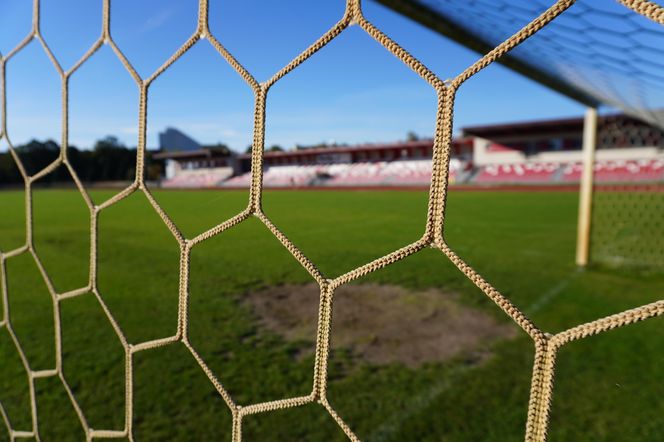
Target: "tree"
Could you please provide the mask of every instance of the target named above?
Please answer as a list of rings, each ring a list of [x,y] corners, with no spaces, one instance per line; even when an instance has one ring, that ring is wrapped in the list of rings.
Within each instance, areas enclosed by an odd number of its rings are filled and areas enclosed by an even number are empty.
[[[102,139],[97,141],[95,144],[94,149],[96,151],[107,149],[126,149],[125,145],[120,142],[117,137],[110,135]]]
[[[130,150],[114,136],[108,136],[96,142],[92,154],[92,166],[94,169],[91,174],[93,180],[103,181],[124,180],[132,179],[135,169],[136,154],[135,150]]]
[[[22,177],[11,153],[7,151],[7,152],[0,153],[0,184],[4,185],[9,184],[17,184],[22,182]]]
[[[283,152],[284,150],[281,146],[274,144],[276,145],[272,145],[268,150],[268,151],[273,152]]]
[[[60,147],[54,140],[49,140],[42,142],[34,139],[24,145],[15,148],[18,155],[30,175],[43,169],[58,158],[60,151]]]
[[[418,135],[413,131],[409,131],[406,137],[407,141],[411,142],[414,141],[418,141],[419,139]]]
[[[116,137],[109,136],[95,142],[93,150],[80,150],[73,146],[67,146],[67,158],[81,180],[86,182],[95,181],[106,181],[129,180],[134,179],[136,160],[136,149],[124,146]],[[32,140],[24,145],[17,146],[15,150],[30,175],[43,169],[57,159],[60,153],[60,146],[52,140],[42,141]],[[9,152],[0,153],[0,183],[7,184],[11,183],[18,184],[22,179]],[[66,168],[59,167],[41,178],[38,183],[55,183],[72,181]],[[151,160],[149,152],[146,152],[146,170],[150,177],[155,176],[163,166],[162,162]]]

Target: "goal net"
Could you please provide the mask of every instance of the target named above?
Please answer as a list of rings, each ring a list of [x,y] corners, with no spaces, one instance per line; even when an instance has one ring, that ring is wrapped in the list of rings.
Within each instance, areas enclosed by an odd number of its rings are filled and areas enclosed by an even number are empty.
[[[664,131],[634,123],[628,124],[606,116],[598,125],[597,154],[614,154],[613,160],[595,161],[593,180],[595,184],[593,193],[590,244],[590,263],[618,267],[632,267],[655,271],[664,268],[664,182],[661,175],[664,168]],[[640,156],[621,157],[627,150],[620,149],[630,144],[641,146]]]
[[[589,235],[586,239],[587,257],[580,264],[588,263],[661,269],[663,261],[662,187],[664,183],[664,82],[664,34],[661,29],[662,17],[661,7],[652,2],[587,0],[577,2],[564,13],[538,31],[536,36],[524,41],[497,61],[590,107],[604,104],[622,110],[635,120],[601,116],[598,125],[594,157],[593,175],[587,177],[594,190],[587,206]],[[488,52],[511,36],[520,24],[543,12],[550,5],[544,1],[495,1],[473,0],[461,2],[446,0],[421,0],[402,2],[390,0],[379,0],[438,32],[481,52]],[[582,178],[583,165],[579,163],[567,165],[563,180]]]
[[[365,18],[360,0],[348,0],[343,17],[327,32],[265,82],[258,82],[218,40],[208,26],[208,0],[199,0],[198,26],[192,37],[151,75],[143,79],[115,43],[110,30],[112,0],[104,0],[100,38],[74,66],[66,70],[59,64],[40,31],[40,0],[34,0],[32,30],[18,46],[0,58],[0,89],[3,118],[1,136],[7,143],[24,180],[27,240],[21,248],[0,251],[3,312],[0,325],[10,336],[24,366],[31,393],[31,427],[17,427],[0,403],[0,413],[12,440],[24,438],[39,439],[40,419],[35,393],[35,381],[50,377],[62,385],[89,440],[99,438],[133,439],[134,411],[134,360],[137,354],[177,343],[183,344],[231,411],[233,440],[240,441],[245,417],[308,404],[319,404],[351,440],[360,440],[353,430],[353,423],[337,412],[327,395],[333,297],[339,287],[431,247],[439,252],[531,338],[535,351],[525,433],[527,441],[545,441],[554,389],[554,370],[558,351],[568,343],[664,314],[664,299],[585,323],[552,335],[536,324],[447,244],[444,234],[455,94],[463,83],[494,62],[504,62],[552,87],[591,106],[608,103],[653,124],[664,125],[664,114],[655,110],[662,105],[662,31],[664,8],[645,0],[621,0],[607,10],[590,7],[582,2],[575,10],[573,0],[559,0],[555,2],[449,1],[384,2],[422,21],[421,11],[432,11],[454,24],[457,38],[474,37],[474,46],[485,54],[452,79],[442,79]],[[439,97],[433,146],[432,173],[423,237],[414,242],[336,277],[323,274],[314,262],[283,234],[262,210],[263,189],[262,180],[267,96],[270,88],[353,25],[360,28],[429,84]],[[189,311],[190,259],[193,248],[242,224],[251,217],[258,219],[309,274],[320,290],[317,339],[310,394],[254,404],[239,404],[189,341]],[[200,40],[207,39],[221,56],[255,93],[251,180],[248,203],[245,209],[198,236],[187,237],[175,225],[152,194],[145,181],[147,107],[149,86]],[[177,241],[180,251],[177,329],[173,335],[142,342],[129,342],[97,287],[98,215],[134,193],[143,194]],[[140,90],[136,178],[128,187],[102,203],[94,203],[70,163],[67,150],[68,78],[104,45],[109,45]],[[64,303],[92,292],[117,334],[124,352],[125,410],[123,429],[92,428],[64,373],[59,311]],[[62,151],[53,163],[29,176],[11,144],[11,128],[7,128],[6,70],[11,68],[11,59],[35,39],[44,48],[62,81],[63,111]],[[31,201],[35,182],[62,166],[68,169],[90,213],[90,280],[86,286],[64,292],[57,292],[42,265],[33,241],[34,218]],[[596,194],[593,251],[599,259],[662,262],[662,193],[660,187],[634,190],[608,189]],[[9,300],[13,293],[6,283],[6,261],[23,254],[33,256],[48,285],[54,311],[56,364],[48,370],[33,370],[13,329]],[[628,30],[600,29],[587,22],[594,13],[619,19]],[[657,208],[645,218],[632,208],[644,205]],[[631,54],[627,64],[616,60],[616,52]],[[631,235],[634,230],[649,232],[646,237]]]

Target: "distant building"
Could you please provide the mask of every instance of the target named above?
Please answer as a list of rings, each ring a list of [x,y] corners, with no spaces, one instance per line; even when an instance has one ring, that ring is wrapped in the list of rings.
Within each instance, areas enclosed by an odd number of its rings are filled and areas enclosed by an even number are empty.
[[[317,146],[281,152],[265,152],[263,156],[263,163],[265,167],[280,166],[340,164],[347,164],[365,162],[374,162],[400,160],[417,160],[431,158],[433,150],[433,140],[428,139],[413,141],[402,141],[390,143],[361,144],[350,146]],[[459,138],[452,141],[451,152],[453,156],[470,159],[472,155],[472,139]],[[246,153],[237,155],[239,173],[249,172],[251,167],[251,155]]]
[[[194,173],[200,174],[200,172],[226,178],[231,176],[237,172],[237,162],[234,154],[226,148],[217,148],[203,147],[197,150],[181,151],[164,151],[154,154],[152,158],[165,161],[165,179],[172,179],[176,176],[181,174]]]
[[[463,136],[474,139],[473,158],[475,165],[499,164],[508,164],[526,161],[539,161],[561,163],[582,161],[583,118],[566,118],[469,127],[462,128]],[[661,156],[664,149],[664,130],[624,114],[613,114],[600,117],[598,123],[597,150],[597,159],[615,160],[627,158],[638,158],[647,159]]]
[[[582,168],[583,118],[521,122],[461,128],[462,135],[452,140],[441,159],[445,161],[445,177],[449,183],[488,186],[499,184],[524,184],[569,185],[579,182]],[[264,151],[262,157],[262,182],[265,187],[295,188],[300,187],[429,187],[436,172],[432,160],[434,140],[422,139],[396,142],[353,145],[322,145],[303,147],[288,151]],[[664,183],[664,130],[623,114],[600,116],[598,128],[595,176],[596,183]],[[153,156],[166,162],[166,172],[162,187],[207,187],[248,188],[256,178],[252,173],[252,154],[233,152],[222,144],[190,150],[165,150]]]
[[[163,132],[159,133],[159,151],[196,151],[201,149],[202,147],[198,142],[177,129],[169,127]]]
[[[272,151],[263,153],[263,167],[266,174],[266,185],[272,187],[273,183],[268,174],[278,174],[276,187],[287,187],[308,184],[315,181],[317,185],[324,185],[331,181],[339,185],[345,185],[344,181],[337,183],[334,179],[338,172],[357,167],[351,174],[363,175],[364,167],[376,171],[391,162],[395,181],[397,185],[426,185],[431,177],[431,160],[433,149],[433,140],[419,140],[389,143],[318,147],[288,151]],[[153,158],[166,161],[164,187],[246,187],[250,182],[252,154],[246,153],[235,153],[223,147],[205,146],[199,150],[175,152],[167,151],[154,154]],[[451,145],[452,162],[450,167],[461,173],[461,157],[469,160],[472,155],[472,139],[455,139]]]

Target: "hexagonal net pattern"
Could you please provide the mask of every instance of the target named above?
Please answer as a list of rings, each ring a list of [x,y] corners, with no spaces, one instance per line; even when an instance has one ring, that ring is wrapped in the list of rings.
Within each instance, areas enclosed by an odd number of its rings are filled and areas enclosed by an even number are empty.
[[[471,281],[507,315],[533,339],[535,352],[525,437],[529,442],[546,440],[550,405],[554,382],[554,367],[558,350],[567,343],[619,327],[664,314],[664,300],[659,301],[580,325],[554,335],[542,330],[448,246],[444,236],[446,201],[455,92],[464,82],[539,31],[563,13],[573,4],[573,0],[559,0],[453,79],[443,81],[364,17],[360,0],[347,0],[344,16],[322,36],[268,80],[260,83],[230,54],[211,32],[208,23],[208,0],[199,0],[198,24],[194,33],[163,65],[147,78],[141,78],[114,42],[110,32],[110,0],[103,0],[102,35],[72,68],[64,71],[50,50],[40,31],[40,0],[34,0],[33,26],[28,36],[15,48],[0,59],[0,71],[3,115],[2,132],[24,179],[26,200],[26,245],[0,254],[3,312],[0,324],[10,335],[26,370],[30,391],[32,428],[15,428],[1,403],[0,412],[13,441],[20,438],[39,438],[39,419],[35,391],[35,379],[50,377],[59,379],[75,410],[88,440],[99,438],[133,438],[133,358],[137,353],[176,343],[184,344],[231,411],[233,441],[242,439],[242,423],[245,416],[313,403],[320,404],[351,440],[359,440],[348,423],[335,410],[327,398],[327,370],[330,351],[331,321],[334,292],[340,286],[431,247],[440,251]],[[275,226],[262,210],[262,181],[266,99],[268,92],[273,85],[351,26],[358,26],[430,85],[437,92],[438,102],[433,157],[433,169],[424,235],[418,240],[335,278],[328,278]],[[242,406],[238,405],[189,341],[189,266],[193,247],[237,225],[251,217],[259,219],[320,286],[318,327],[311,394]],[[254,91],[255,103],[252,157],[252,179],[247,207],[239,213],[194,238],[186,238],[156,201],[144,182],[147,108],[147,92],[152,82],[201,39],[208,39],[217,52],[244,80]],[[142,192],[178,242],[180,250],[179,301],[176,333],[171,336],[139,343],[129,343],[97,288],[97,246],[99,214],[135,192]],[[103,45],[108,45],[134,79],[140,91],[139,112],[139,132],[135,181],[127,188],[100,204],[94,203],[67,158],[68,132],[68,79]],[[125,356],[125,405],[124,428],[120,430],[92,429],[86,420],[85,414],[63,374],[60,314],[61,304],[67,300],[90,292],[94,294],[122,343]],[[62,151],[56,161],[33,175],[29,175],[11,145],[6,123],[6,103],[5,70],[7,62],[32,40],[37,40],[50,58],[62,81],[63,111]],[[90,210],[90,277],[87,286],[62,293],[57,292],[38,256],[33,241],[32,189],[34,182],[59,167],[66,166]],[[21,254],[31,254],[48,285],[54,308],[56,359],[53,369],[36,371],[31,368],[13,329],[6,278],[6,260]],[[664,24],[664,8],[647,1],[620,0],[625,6],[659,24]]]
[[[536,71],[535,79],[543,82],[553,79],[576,98],[582,99],[586,104],[599,103],[609,104],[652,124],[664,127],[664,114],[660,111],[664,106],[664,53],[660,50],[664,45],[664,33],[660,26],[623,7],[619,3],[639,8],[639,12],[655,11],[656,5],[630,1],[616,2],[600,0],[583,0],[530,39],[510,53],[511,59]],[[524,23],[548,8],[551,2],[544,0],[515,0],[509,1],[475,0],[460,1],[450,0],[408,0],[437,14],[471,35],[485,46],[494,46],[505,40]],[[391,0],[379,0],[391,5]]]
[[[611,266],[624,266],[648,268],[664,268],[664,184],[660,175],[664,168],[664,159],[641,159],[630,160],[597,161],[595,165],[594,178],[596,183],[592,200],[592,213],[590,245],[590,258],[593,263],[604,264]],[[612,117],[606,117],[599,124],[597,130],[597,149],[608,149],[629,145],[644,146],[661,150],[664,146],[664,133],[656,128],[639,125]],[[642,174],[641,178],[636,178],[637,174]],[[611,180],[620,181],[618,185]]]
[[[590,242],[590,258],[592,263],[612,266],[647,268],[664,268],[664,185],[656,183],[615,185],[597,186],[593,193],[593,207]]]

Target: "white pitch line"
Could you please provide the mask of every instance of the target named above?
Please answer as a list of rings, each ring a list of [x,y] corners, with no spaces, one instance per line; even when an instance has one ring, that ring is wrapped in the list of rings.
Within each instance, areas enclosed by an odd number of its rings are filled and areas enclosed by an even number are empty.
[[[530,315],[538,312],[552,301],[556,297],[562,293],[570,284],[574,280],[582,273],[582,270],[575,270],[566,277],[561,280],[555,285],[545,292],[531,304],[525,308],[524,313]]]

